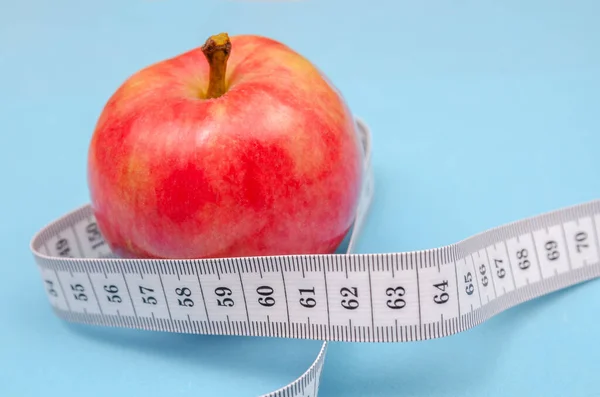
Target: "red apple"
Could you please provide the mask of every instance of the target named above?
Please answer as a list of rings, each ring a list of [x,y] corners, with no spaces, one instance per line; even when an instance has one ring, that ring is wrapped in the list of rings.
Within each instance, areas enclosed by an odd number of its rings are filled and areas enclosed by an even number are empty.
[[[283,44],[268,38],[251,35],[229,36],[223,33],[209,38],[203,46],[146,67],[129,77],[109,99],[98,120],[89,148],[88,177],[92,206],[100,229],[113,251],[121,257],[152,258],[201,258],[334,252],[352,225],[362,180],[362,153],[353,118],[342,97],[321,72],[304,57]]]

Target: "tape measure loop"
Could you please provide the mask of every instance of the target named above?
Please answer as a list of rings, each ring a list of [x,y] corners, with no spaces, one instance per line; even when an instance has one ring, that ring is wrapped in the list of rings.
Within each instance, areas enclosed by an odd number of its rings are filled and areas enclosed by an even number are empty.
[[[525,219],[492,229],[447,246],[411,252],[355,254],[355,247],[372,201],[374,189],[370,130],[362,120],[356,122],[365,153],[365,177],[357,211],[345,254],[284,256],[190,260],[123,259],[115,257],[102,238],[89,205],[83,206],[42,228],[33,238],[30,246],[52,309],[57,316],[67,321],[106,326],[185,333],[313,339],[324,341],[314,362],[295,382],[262,397],[316,396],[329,341],[362,342],[405,342],[445,337],[475,327],[501,312],[521,303],[600,276],[600,201],[593,201]]]

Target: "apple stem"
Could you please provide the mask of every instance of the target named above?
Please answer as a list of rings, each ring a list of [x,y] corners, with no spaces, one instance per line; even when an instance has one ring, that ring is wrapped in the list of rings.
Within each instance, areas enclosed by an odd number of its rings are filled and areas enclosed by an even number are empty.
[[[227,62],[231,49],[231,43],[227,33],[221,33],[210,37],[209,37],[201,48],[210,66],[209,83],[206,95],[207,98],[218,98],[226,92],[226,72]]]

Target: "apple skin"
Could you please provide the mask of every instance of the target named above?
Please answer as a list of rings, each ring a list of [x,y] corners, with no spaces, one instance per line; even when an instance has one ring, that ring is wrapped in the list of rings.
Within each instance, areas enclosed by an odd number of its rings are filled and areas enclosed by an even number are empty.
[[[114,253],[124,258],[201,258],[333,253],[352,226],[362,183],[362,152],[354,120],[342,96],[321,72],[305,58],[285,45],[270,38],[252,35],[231,36],[231,51],[227,65],[227,93],[217,98],[206,98],[209,76],[209,64],[200,47],[144,68],[128,78],[108,100],[97,122],[88,151],[88,183],[93,211],[104,237]]]

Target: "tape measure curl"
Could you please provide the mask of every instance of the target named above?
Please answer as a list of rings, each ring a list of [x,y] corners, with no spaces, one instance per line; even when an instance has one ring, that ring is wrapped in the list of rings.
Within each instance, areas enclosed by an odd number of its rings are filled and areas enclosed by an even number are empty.
[[[365,153],[365,180],[346,254],[281,256],[192,260],[145,260],[116,258],[105,243],[87,204],[41,229],[32,239],[31,248],[52,308],[57,316],[68,321],[99,325],[188,333],[317,339],[324,341],[316,360],[295,382],[262,397],[317,396],[328,341],[371,342],[404,342],[443,337],[466,330],[515,305],[569,286],[600,276],[600,201],[594,201],[529,218],[480,233],[453,245],[422,251],[376,254],[353,254],[355,245],[373,197],[373,175],[371,167],[371,134],[365,123],[357,119],[357,125]]]

